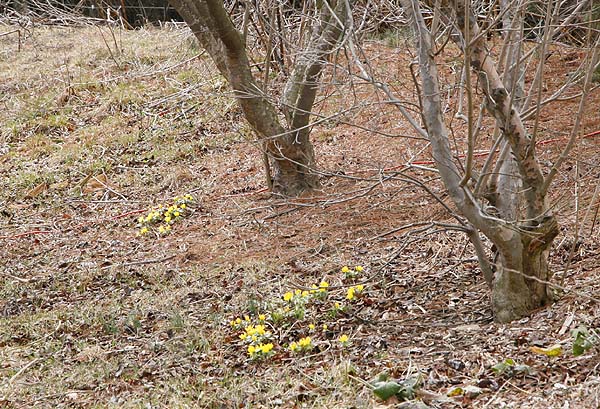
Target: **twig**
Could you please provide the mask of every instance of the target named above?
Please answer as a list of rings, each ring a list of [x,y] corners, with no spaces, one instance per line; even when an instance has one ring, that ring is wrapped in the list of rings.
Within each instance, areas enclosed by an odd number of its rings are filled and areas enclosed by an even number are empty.
[[[178,254],[173,255],[158,259],[150,259],[130,262],[112,265],[106,266],[101,268],[101,270],[105,270],[110,269],[116,267],[124,267],[136,265],[141,265],[159,263],[175,258]]]
[[[41,361],[41,358],[37,358],[27,364],[23,367],[14,375],[7,381],[6,385],[10,386],[13,382],[27,370],[40,361]]]
[[[48,234],[52,233],[51,231],[33,230],[35,231],[31,231],[18,234],[14,235],[0,236],[0,239],[14,239],[26,236],[33,235],[44,234]]]

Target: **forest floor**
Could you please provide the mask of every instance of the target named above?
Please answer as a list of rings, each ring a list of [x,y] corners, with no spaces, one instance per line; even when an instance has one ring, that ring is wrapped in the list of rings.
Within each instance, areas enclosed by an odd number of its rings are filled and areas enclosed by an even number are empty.
[[[312,132],[324,187],[316,194],[296,200],[275,199],[266,193],[261,154],[226,86],[184,29],[110,30],[106,27],[37,27],[23,33],[19,47],[15,34],[0,37],[0,407],[212,407],[299,407],[329,408],[418,407],[416,401],[433,408],[598,408],[600,400],[600,361],[597,347],[578,357],[571,352],[574,328],[600,328],[600,241],[596,224],[599,138],[581,138],[552,188],[552,200],[562,228],[550,255],[555,282],[565,287],[554,304],[510,325],[493,323],[488,292],[465,234],[439,225],[453,222],[452,216],[419,186],[406,182],[418,177],[451,206],[431,168],[429,146],[422,140],[397,136],[413,134],[394,107],[364,83],[352,86],[332,80],[317,108],[325,115],[341,107],[355,107],[341,116],[322,121]],[[545,171],[560,153],[570,132],[578,99],[554,103],[542,109],[538,153]],[[415,101],[408,80],[409,52],[374,40],[364,47],[381,74],[401,97]],[[413,407],[376,399],[369,381],[383,372],[397,380],[418,380]],[[189,193],[193,198],[165,236],[154,226],[144,235],[139,222],[153,206],[169,206]],[[548,59],[547,93],[581,61],[578,50],[556,49]],[[265,325],[273,350],[250,357],[241,335],[246,322]],[[592,93],[580,134],[600,130],[600,92]],[[443,78],[450,83],[460,58],[451,52],[440,58]],[[530,347],[562,347],[559,357],[535,353]],[[308,336],[312,341],[303,351],[290,351],[290,345]],[[489,147],[490,122],[481,127],[482,145]],[[310,289],[326,281],[328,291]],[[454,119],[456,136],[465,125]],[[0,32],[11,32],[12,26],[0,26]],[[350,286],[358,293],[349,300]]]

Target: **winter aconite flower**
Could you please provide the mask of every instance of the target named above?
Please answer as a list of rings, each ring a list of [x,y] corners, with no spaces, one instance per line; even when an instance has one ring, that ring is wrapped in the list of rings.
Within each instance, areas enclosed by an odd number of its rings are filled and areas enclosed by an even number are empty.
[[[349,287],[347,293],[346,298],[349,300],[353,300],[355,297],[355,288],[353,287]]]
[[[338,340],[343,346],[347,346],[349,342],[349,336],[345,334],[344,334],[340,336]]]
[[[273,344],[271,343],[267,343],[269,344],[262,344],[259,346],[260,350],[263,354],[268,354],[273,348]]]
[[[283,297],[284,301],[289,302],[293,297],[293,293],[291,292],[286,292]]]
[[[346,298],[349,300],[352,300],[362,293],[364,289],[364,285],[360,284],[353,287],[348,288],[347,294]]]
[[[341,272],[345,274],[350,272],[350,270],[348,266],[343,266],[341,270]]]
[[[292,342],[289,346],[290,351],[295,352],[308,351],[312,349],[313,345],[311,337],[305,337],[303,338],[302,338],[296,342]]]
[[[355,271],[360,273],[364,271],[364,268],[362,266],[358,265],[359,266],[355,266]]]
[[[303,337],[305,338],[301,338],[298,342],[298,344],[301,348],[306,349],[312,348],[312,341],[311,337]]]

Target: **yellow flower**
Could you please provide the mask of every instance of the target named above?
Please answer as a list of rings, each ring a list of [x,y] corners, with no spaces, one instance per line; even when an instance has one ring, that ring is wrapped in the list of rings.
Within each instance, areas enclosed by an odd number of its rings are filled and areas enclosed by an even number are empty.
[[[329,283],[325,281],[323,281],[319,284],[319,288],[321,292],[325,292],[329,286]]]
[[[328,329],[328,325],[327,324],[323,324],[322,327],[323,331],[326,331]]]
[[[273,344],[271,343],[267,343],[269,344],[261,344],[259,347],[259,348],[263,354],[267,354],[268,353],[273,349]]]
[[[239,337],[241,340],[245,340],[248,336],[248,334],[247,333],[243,333],[239,335]]]
[[[250,321],[251,321],[249,316],[247,315],[245,315],[244,318],[244,320],[249,322]]]
[[[349,340],[349,339],[348,335],[344,334],[340,336],[339,340],[342,344],[346,344]]]
[[[289,346],[290,350],[293,352],[295,352],[299,347],[297,343],[296,342],[292,342]]]
[[[266,332],[265,329],[264,325],[257,325],[255,329],[256,329],[256,332],[260,335],[265,335]]]
[[[236,324],[241,324],[242,321],[241,318],[240,319],[239,317],[235,320]]]
[[[358,285],[356,285],[355,288],[356,292],[360,293],[361,292],[364,290],[364,286],[360,284]]]
[[[232,327],[236,325],[235,321],[231,320],[233,321],[230,321],[230,326],[232,326]]]
[[[341,270],[342,273],[346,273],[350,272],[350,270],[348,266],[343,266]]]
[[[302,291],[301,295],[303,296],[301,297],[307,297],[309,296],[309,292],[305,290],[306,291]]]
[[[291,292],[286,292],[283,297],[284,301],[289,302],[293,297],[293,293]]]
[[[266,316],[264,314],[260,314],[258,317],[259,321],[264,321],[266,320]]]
[[[256,342],[258,339],[259,338],[255,335],[252,335],[251,338],[253,342]]]
[[[310,331],[311,329],[311,331],[315,329],[315,325],[311,323],[311,324],[308,325],[309,329]]]
[[[148,233],[149,231],[150,230],[146,227],[142,227],[144,228],[141,228],[139,233],[140,235],[144,235]]]
[[[304,337],[306,338],[302,338],[298,341],[298,345],[302,348],[308,348],[310,347],[312,342],[311,337]]]
[[[184,203],[180,205],[180,208],[185,209],[186,208],[186,204]]]
[[[341,304],[339,302],[335,302],[334,304],[334,308],[337,309],[341,309]]]
[[[169,223],[171,220],[172,219],[171,216],[167,216],[165,213],[165,216],[164,221],[167,223]]]
[[[355,291],[354,287],[350,287],[348,290],[346,298],[349,300],[352,300],[355,296]]]
[[[138,218],[138,222],[141,223],[145,222],[144,221],[144,217],[142,216],[141,216]]]
[[[299,289],[296,289],[294,292],[295,295],[301,295],[302,293],[303,292]]]
[[[176,217],[179,217],[180,216],[180,212],[178,211],[176,211],[172,214]]]
[[[359,273],[364,271],[364,268],[362,266],[358,265],[359,266],[355,266],[355,271],[359,272]]]
[[[248,349],[248,354],[252,356],[253,355],[257,352],[257,348],[253,345],[249,345],[247,351]]]

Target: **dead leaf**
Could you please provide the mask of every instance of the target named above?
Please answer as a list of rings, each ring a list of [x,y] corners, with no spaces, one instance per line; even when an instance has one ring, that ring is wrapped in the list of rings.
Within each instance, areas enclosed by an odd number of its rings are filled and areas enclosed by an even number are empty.
[[[26,199],[28,199],[36,197],[43,192],[48,189],[48,184],[44,182],[42,182],[34,188],[29,191],[25,196]]]
[[[87,177],[81,182],[82,188],[82,192],[85,194],[93,193],[99,191],[103,191],[111,188],[111,185],[107,178],[106,174],[102,174],[97,176],[91,176]]]
[[[560,356],[562,353],[562,347],[559,345],[555,345],[547,348],[544,348],[533,346],[529,348],[531,352],[538,354],[547,355],[545,356],[553,357]]]
[[[59,182],[51,184],[49,187],[50,190],[62,190],[68,188],[69,184],[69,182],[67,181],[62,181],[64,182]]]

